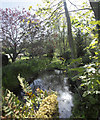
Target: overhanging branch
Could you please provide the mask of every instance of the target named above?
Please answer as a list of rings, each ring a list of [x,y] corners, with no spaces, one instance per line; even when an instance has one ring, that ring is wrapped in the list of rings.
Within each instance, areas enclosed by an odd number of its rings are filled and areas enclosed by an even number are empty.
[[[85,9],[80,9],[68,11],[71,12],[75,12],[83,10],[93,10],[90,8],[83,8]],[[61,14],[65,14],[65,12],[61,12],[63,13],[59,13]]]

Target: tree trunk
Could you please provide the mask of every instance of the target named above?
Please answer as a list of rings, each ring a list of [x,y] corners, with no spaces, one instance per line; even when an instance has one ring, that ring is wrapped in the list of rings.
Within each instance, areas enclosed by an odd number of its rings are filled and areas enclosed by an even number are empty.
[[[17,58],[17,54],[15,52],[13,55],[12,62],[15,62],[16,58]]]
[[[16,62],[15,61],[18,55],[17,52],[16,48],[16,44],[15,42],[13,54],[12,62]]]
[[[63,0],[64,7],[65,11],[65,15],[67,20],[67,32],[68,34],[67,35],[69,43],[69,47],[70,45],[72,59],[76,58],[75,57],[75,50],[74,43],[73,39],[71,26],[71,22],[69,14],[67,7],[66,2],[67,1]]]
[[[13,52],[13,55],[9,54],[10,58],[11,58],[12,62],[15,62],[16,58]]]
[[[62,34],[63,44],[63,50],[65,54],[65,27],[63,27],[63,34],[62,32],[63,36]]]
[[[71,52],[71,56],[73,60],[74,59],[76,58],[75,49],[73,38],[72,33],[71,22],[69,14],[67,7],[66,1],[64,0],[63,1],[65,11],[65,15],[67,20],[67,35],[68,39]],[[75,76],[79,73],[77,71],[73,71],[73,75]],[[80,82],[76,80],[76,82],[77,88],[80,84]],[[74,63],[73,62],[73,67],[76,68],[76,64]],[[78,90],[78,92],[79,92],[79,91]]]

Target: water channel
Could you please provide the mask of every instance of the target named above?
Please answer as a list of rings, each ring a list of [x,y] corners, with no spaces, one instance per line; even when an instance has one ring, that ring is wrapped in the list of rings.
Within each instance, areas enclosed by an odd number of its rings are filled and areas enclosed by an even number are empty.
[[[66,77],[65,76],[61,70],[55,70],[53,71],[49,71],[49,72],[47,71],[41,74],[41,76],[40,74],[38,78],[33,81],[30,85],[33,91],[35,91],[37,87],[38,88],[39,88],[43,90],[48,90],[50,89],[58,92],[58,96],[57,100],[58,100],[59,113],[59,115],[60,113],[59,118],[70,118],[71,114],[71,110],[73,106],[73,98],[71,90],[70,92],[69,89],[67,81],[68,78]]]

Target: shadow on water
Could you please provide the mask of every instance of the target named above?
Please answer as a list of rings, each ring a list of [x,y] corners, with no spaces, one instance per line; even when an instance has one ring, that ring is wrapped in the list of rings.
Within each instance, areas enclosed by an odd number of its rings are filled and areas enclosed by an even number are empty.
[[[52,71],[47,71],[39,75],[39,77],[33,81],[30,85],[34,93],[36,89],[39,88],[43,90],[48,90],[50,89],[58,92],[58,99],[57,97],[58,101],[59,113],[59,115],[60,113],[59,118],[70,118],[71,114],[71,109],[73,106],[73,100],[72,93],[73,92],[69,91],[69,89],[67,81],[68,78],[66,77],[65,76],[61,70],[56,70]]]

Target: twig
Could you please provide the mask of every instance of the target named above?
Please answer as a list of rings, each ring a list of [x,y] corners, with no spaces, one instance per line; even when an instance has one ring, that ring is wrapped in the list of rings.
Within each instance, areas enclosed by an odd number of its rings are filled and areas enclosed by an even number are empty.
[[[78,7],[69,0],[68,0],[70,3],[78,9]]]
[[[83,10],[93,10],[90,8],[84,8],[84,9],[72,10],[68,12],[75,12]],[[64,12],[60,13],[62,14],[66,13]]]

